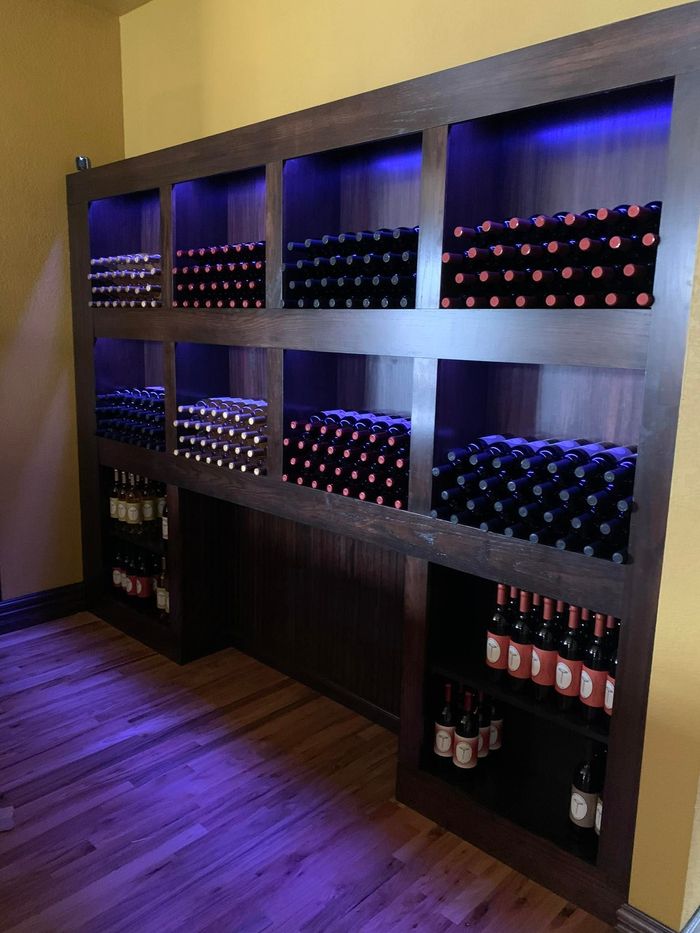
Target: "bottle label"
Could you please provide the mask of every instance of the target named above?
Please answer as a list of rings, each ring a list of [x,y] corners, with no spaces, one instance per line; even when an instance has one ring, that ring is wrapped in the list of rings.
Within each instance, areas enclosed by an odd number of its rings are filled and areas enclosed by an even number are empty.
[[[492,751],[502,748],[503,720],[492,720],[490,725],[489,746],[489,750]]]
[[[125,589],[127,594],[130,595],[136,595],[136,577],[132,575],[126,575]]]
[[[163,540],[168,540],[168,516],[163,516],[161,520],[162,524],[162,536]]]
[[[527,679],[530,677],[531,669],[532,645],[524,645],[511,642],[508,649],[508,670],[510,675],[519,679]]]
[[[165,608],[166,615],[170,613],[170,595],[168,590],[166,590],[165,599],[166,603]]]
[[[166,502],[165,497],[159,497],[156,504],[157,510],[157,514],[159,518],[162,518],[165,507]]]
[[[126,520],[128,524],[137,524],[141,522],[142,518],[140,503],[136,502],[131,502],[127,505],[126,516]]]
[[[490,725],[480,727],[478,741],[478,758],[487,758],[490,747],[490,736],[491,728]]]
[[[166,606],[166,600],[167,592],[164,588],[159,586],[156,591],[156,596],[157,608],[160,610],[165,610]]]
[[[533,647],[532,652],[531,677],[536,684],[546,686],[552,686],[555,681],[555,674],[558,654],[556,650],[545,650],[537,647]]]
[[[597,835],[600,835],[601,829],[602,818],[603,810],[603,800],[599,796],[596,805],[595,815],[594,822],[594,828]]]
[[[147,598],[152,595],[151,580],[150,576],[138,576],[136,579],[136,595],[141,598]]]
[[[452,757],[453,751],[454,727],[439,724],[435,722],[435,727],[434,750],[435,754],[441,757]]]
[[[455,735],[454,740],[454,746],[452,758],[454,765],[459,768],[468,769],[476,767],[478,756],[478,750],[479,736],[466,737]]]
[[[126,521],[126,502],[123,500],[119,500],[117,506],[117,519],[122,522]]]
[[[120,568],[113,568],[112,574],[113,586],[121,588],[122,584],[122,576]]]
[[[144,521],[153,521],[155,514],[155,508],[154,503],[152,499],[146,499],[142,501],[142,513]]]
[[[560,694],[573,697],[579,695],[580,678],[582,663],[580,660],[570,660],[559,657],[557,663],[556,668],[555,689]]]
[[[119,501],[117,497],[109,497],[109,506],[110,518],[114,519],[118,519],[118,507]]]
[[[604,710],[608,715],[612,715],[614,702],[615,686],[615,679],[608,673],[605,685],[604,700]]]
[[[590,707],[597,708],[602,708],[604,704],[605,690],[607,675],[606,671],[592,670],[583,665],[581,672],[579,697],[582,703]]]
[[[508,667],[508,657],[509,637],[506,635],[498,635],[491,632],[487,632],[486,653],[486,663],[490,668],[504,670]]]
[[[570,808],[570,819],[577,826],[581,828],[590,829],[594,827],[595,817],[595,813],[598,799],[598,795],[584,792],[572,785]]]

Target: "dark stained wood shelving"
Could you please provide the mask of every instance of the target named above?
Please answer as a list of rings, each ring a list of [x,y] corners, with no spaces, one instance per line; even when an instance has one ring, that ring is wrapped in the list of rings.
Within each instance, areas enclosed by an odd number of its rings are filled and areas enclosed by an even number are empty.
[[[214,344],[305,349],[311,346],[320,351],[489,361],[590,366],[640,370],[645,369],[651,310],[503,310],[497,311],[393,310],[311,311],[265,309],[257,311],[222,311],[88,309],[93,315],[95,337],[141,339],[147,332],[149,339],[186,341]]]
[[[361,540],[493,580],[505,580],[577,604],[585,603],[595,610],[619,616],[623,606],[623,589],[627,567],[505,537],[407,512],[285,483],[271,476],[257,477],[101,439],[98,444],[100,464],[134,472],[209,496],[331,531],[338,531]]]
[[[130,535],[116,529],[110,528],[107,534],[108,538],[114,542],[118,542],[144,550],[154,554],[162,555],[165,554],[166,543],[162,538],[155,535]],[[160,522],[158,526],[160,530]]]
[[[700,3],[696,2],[539,45],[68,177],[68,191],[84,563],[91,608],[118,627],[182,663],[233,641],[277,665],[384,723],[395,724],[400,695],[398,798],[610,922],[628,894],[646,709],[700,209],[697,47],[700,42]],[[509,802],[492,795],[485,770],[473,787],[437,775],[422,756],[427,719],[426,680],[432,671],[481,684],[479,673],[427,650],[431,579],[455,570],[473,587],[475,578],[508,583],[623,618],[615,712],[608,737],[520,697],[502,695],[512,715],[535,742],[556,732],[557,829],[545,826],[546,793],[531,820],[523,796]],[[622,566],[429,518],[432,463],[456,442],[493,431],[600,438],[639,445],[629,564]],[[442,271],[440,253],[453,224],[644,199],[664,200],[652,310],[438,310]],[[399,511],[281,482],[283,418],[299,406],[387,405],[412,408],[410,511]],[[264,393],[270,404],[269,476],[255,477],[95,437],[95,392],[141,378],[165,386],[168,449],[174,447],[176,403],[200,392]],[[415,310],[281,310],[284,235],[318,236],[314,223],[393,225],[404,209],[420,225]],[[112,596],[101,561],[105,536],[99,474],[101,464],[168,482],[173,612],[169,629]],[[267,310],[197,311],[171,308],[174,243],[225,235],[244,229],[265,237]],[[158,235],[163,259],[163,310],[89,309],[90,234],[94,247],[152,251]],[[560,832],[572,754],[590,738],[608,744],[604,822],[594,866],[586,852],[573,853]],[[303,553],[317,574],[310,616],[299,612],[298,554]],[[369,588],[352,610],[325,599],[324,590],[348,594],[347,579]],[[239,566],[244,594],[229,590],[230,566]],[[294,593],[280,606],[265,599],[279,585]],[[309,645],[316,651],[313,670],[303,668]],[[529,772],[525,783],[535,800],[539,784]],[[369,610],[381,604],[388,628]],[[342,638],[327,623],[342,618]],[[201,194],[211,215],[197,215]],[[504,756],[518,769],[514,749]],[[385,684],[380,671],[394,664]]]

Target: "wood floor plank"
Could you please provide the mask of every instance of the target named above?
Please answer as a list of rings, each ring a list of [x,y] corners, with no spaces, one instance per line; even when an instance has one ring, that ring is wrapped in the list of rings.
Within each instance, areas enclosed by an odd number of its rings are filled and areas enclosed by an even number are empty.
[[[230,648],[183,668],[156,654],[85,612],[75,616],[0,637],[0,723],[5,741],[0,749],[0,790],[16,810],[16,830],[0,835],[0,898],[3,908],[2,929],[12,933],[280,933],[346,933],[413,930],[435,933],[465,928],[477,933],[605,933],[607,926],[393,800],[397,737],[308,688]]]

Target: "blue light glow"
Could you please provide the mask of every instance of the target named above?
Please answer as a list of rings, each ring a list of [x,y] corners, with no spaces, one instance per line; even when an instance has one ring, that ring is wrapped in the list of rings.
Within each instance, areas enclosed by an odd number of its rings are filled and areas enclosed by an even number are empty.
[[[583,139],[621,133],[630,136],[642,131],[647,136],[650,127],[656,127],[662,135],[667,133],[671,118],[671,102],[665,102],[589,117],[571,118],[548,124],[532,131],[532,137],[549,146],[559,144],[569,145],[573,142]]]

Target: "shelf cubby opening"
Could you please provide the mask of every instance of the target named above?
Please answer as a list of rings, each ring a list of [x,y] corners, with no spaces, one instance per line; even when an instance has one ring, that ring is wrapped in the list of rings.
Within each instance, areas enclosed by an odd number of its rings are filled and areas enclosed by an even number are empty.
[[[665,80],[455,124],[449,134],[444,237],[444,250],[458,253],[475,243],[453,235],[457,226],[475,228],[486,220],[502,223],[513,217],[528,218],[540,214],[552,216],[559,212],[582,213],[587,210],[663,200],[673,89],[673,81]],[[443,294],[456,296],[455,307],[463,306],[457,296],[464,292],[480,295],[520,293],[543,297],[545,292],[601,293],[601,302],[592,302],[592,307],[605,307],[604,294],[612,290],[652,292],[653,274],[627,280],[620,274],[607,280],[585,276],[578,282],[554,280],[551,286],[534,288],[529,280],[518,285],[455,285],[451,272],[479,272],[478,259],[465,267],[443,267]],[[558,276],[560,264],[586,268],[600,263],[610,268],[620,262],[619,253],[605,247],[597,252],[581,253],[576,249],[558,262],[547,254],[537,260],[516,255],[501,260],[498,268],[527,270],[554,267]],[[504,243],[541,242],[544,235],[525,230],[521,237],[506,230]],[[544,239],[577,240],[590,230],[578,233],[554,233]],[[600,236],[608,236],[602,224]]]
[[[91,201],[89,207],[90,255],[93,259],[104,257],[138,253],[160,254],[160,202],[158,189],[139,192]]]
[[[263,167],[242,171],[186,181],[173,185],[173,258],[174,280],[173,300],[177,307],[211,308],[254,307],[256,299],[264,305],[265,255],[264,246],[240,252],[222,247],[265,242],[265,173]],[[237,282],[246,283],[256,282],[255,290],[238,290],[235,286]],[[258,269],[250,261],[262,264]]]
[[[337,410],[411,420],[413,360],[403,358],[286,350],[284,361],[284,435],[289,438],[291,422],[303,423],[313,415],[326,410]],[[331,478],[332,469],[343,467],[342,454],[324,458],[321,454],[311,459],[316,461],[310,473],[290,464],[289,455],[299,456],[293,445],[285,447],[285,474],[301,485],[317,484],[312,487],[324,490],[329,483],[335,488],[326,491],[339,492],[348,497],[377,501],[377,495],[383,497],[379,504],[401,503],[396,508],[406,508],[409,450],[410,441],[406,444],[404,462],[399,465],[400,475],[394,474],[389,487],[385,490],[385,474],[390,475],[389,468],[376,463],[376,457],[386,442],[378,441],[375,445],[361,439],[347,456],[347,468],[356,467],[361,474],[359,478],[348,478],[348,469],[339,479]],[[376,479],[364,479],[364,473],[370,470],[376,472]],[[329,468],[321,475],[316,475],[319,463]],[[364,451],[369,459],[364,461],[359,458]],[[383,451],[391,458],[394,452],[390,449]],[[303,477],[295,475],[301,470]]]
[[[429,572],[425,707],[425,737],[422,767],[459,787],[474,800],[584,859],[595,862],[596,840],[593,834],[582,843],[570,830],[568,812],[572,775],[577,764],[592,752],[601,752],[607,744],[606,723],[588,724],[577,709],[565,712],[558,709],[553,697],[539,703],[528,689],[513,692],[506,677],[496,682],[484,661],[487,625],[493,612],[496,586],[490,581],[431,563]],[[465,687],[482,692],[498,703],[504,719],[502,748],[478,763],[474,770],[462,772],[448,760],[440,760],[432,751],[434,717],[441,704],[442,689],[448,680],[460,694]],[[467,616],[455,615],[454,606],[466,607]]]

